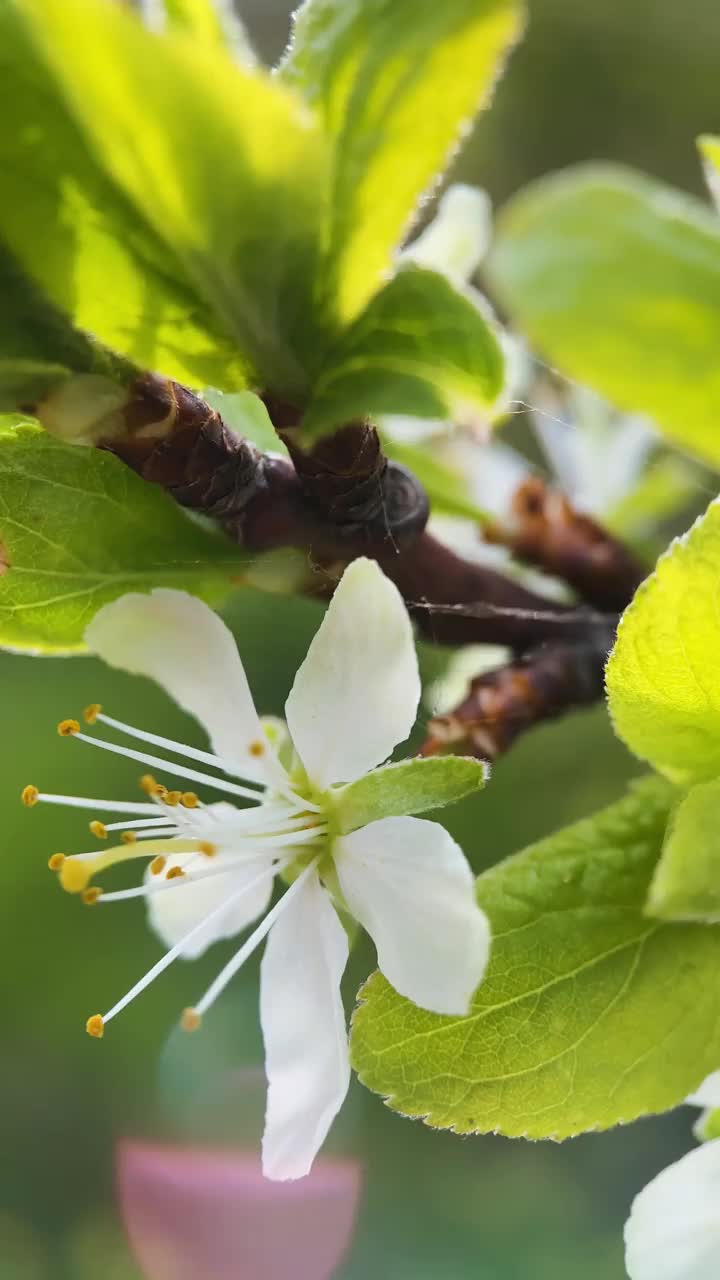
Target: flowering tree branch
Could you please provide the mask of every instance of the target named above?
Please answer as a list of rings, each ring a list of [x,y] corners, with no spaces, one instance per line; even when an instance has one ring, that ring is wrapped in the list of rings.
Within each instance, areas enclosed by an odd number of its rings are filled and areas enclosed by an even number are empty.
[[[602,697],[604,667],[608,650],[612,642],[612,629],[604,633],[600,630],[594,642],[570,644],[560,642],[549,644],[527,654],[523,658],[473,679],[468,696],[449,714],[435,717],[430,721],[421,754],[426,756],[449,752],[492,760],[505,753],[523,732],[541,722],[558,717],[570,709],[592,703]]]
[[[510,547],[521,558],[561,577],[576,589],[588,606],[574,609],[554,603],[488,567],[464,559],[425,530],[429,504],[423,487],[409,471],[386,457],[375,429],[366,423],[351,423],[306,452],[296,438],[297,413],[290,405],[265,400],[275,426],[290,452],[291,461],[265,454],[230,430],[216,410],[178,383],[148,373],[131,387],[119,430],[99,441],[147,480],[162,486],[183,506],[218,520],[230,537],[257,553],[288,546],[308,551],[314,568],[306,590],[329,596],[345,565],[360,554],[372,556],[398,587],[424,635],[434,642],[457,645],[472,643],[503,644],[514,650],[514,662],[473,682],[471,693],[452,714],[432,721],[424,752],[451,750],[494,758],[531,725],[601,697],[603,666],[614,635],[616,612],[628,602],[643,575],[642,567],[616,539],[537,480],[524,484],[516,496],[512,526],[493,528],[492,537]]]

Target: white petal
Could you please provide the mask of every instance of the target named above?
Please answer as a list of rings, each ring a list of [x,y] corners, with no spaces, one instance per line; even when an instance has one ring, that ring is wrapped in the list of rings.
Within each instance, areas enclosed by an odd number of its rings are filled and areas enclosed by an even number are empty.
[[[630,1280],[716,1280],[720,1271],[720,1141],[712,1141],[694,1150],[662,1172],[642,1190],[633,1203],[631,1213],[625,1227],[626,1265]]]
[[[709,1109],[720,1108],[720,1070],[714,1072],[705,1079],[694,1093],[686,1099],[687,1104]]]
[[[100,609],[84,634],[87,646],[108,664],[156,680],[181,707],[195,717],[205,727],[215,752],[231,763],[242,777],[264,780],[267,770],[276,764],[269,750],[261,759],[251,753],[251,744],[266,741],[233,636],[218,616],[199,599],[181,591],[156,589],[150,595],[131,593]]]
[[[244,884],[250,885],[271,861],[271,857],[261,857],[256,860],[239,862],[237,856],[226,850],[220,850],[213,858],[195,854],[168,857],[160,879],[148,871],[145,878],[147,884],[159,883],[171,868],[177,866],[185,870],[184,878],[176,880],[174,888],[147,895],[148,923],[167,947],[171,947],[219,908],[224,900],[239,893]],[[234,936],[267,910],[272,892],[273,876],[269,875],[207,924],[182,951],[185,959],[197,958],[214,942]],[[212,877],[196,882],[195,876],[213,871]],[[229,866],[228,875],[213,874],[222,866]]]
[[[326,893],[314,873],[272,928],[261,965],[260,1013],[265,1046],[268,1092],[265,1131],[263,1142],[263,1168],[267,1177],[278,1180],[302,1177],[307,1174],[348,1091],[350,1072],[346,1027],[339,987],[348,956],[348,938]]]
[[[400,259],[443,273],[453,284],[462,285],[471,279],[488,250],[491,236],[491,201],[484,190],[464,184],[453,184],[443,195],[438,205],[436,216],[420,235],[399,255]]]
[[[574,499],[580,487],[580,464],[576,425],[565,421],[540,407],[533,409],[530,419],[546,457],[555,482],[569,498]],[[556,402],[551,401],[553,408]]]
[[[471,998],[484,973],[489,955],[490,937],[489,923],[476,901],[473,875],[462,851],[442,825],[406,816],[378,820],[336,841],[334,849],[336,871],[349,909],[375,941],[379,967],[398,992],[420,1007],[437,1013],[465,1015],[468,1011]]]
[[[345,571],[319,629],[298,672],[286,704],[286,715],[291,737],[311,781],[323,790],[335,782],[352,782],[386,759],[412,730],[420,697],[420,680],[411,624],[403,601],[397,589],[374,562],[363,558],[355,560]]]

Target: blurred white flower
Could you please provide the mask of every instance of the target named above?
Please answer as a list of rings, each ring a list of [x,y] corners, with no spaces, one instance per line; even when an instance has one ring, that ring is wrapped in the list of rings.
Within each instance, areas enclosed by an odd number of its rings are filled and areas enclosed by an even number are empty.
[[[531,419],[555,482],[577,509],[601,519],[634,490],[658,438],[649,420],[638,415],[622,415],[589,388],[570,384],[559,397],[554,395],[539,382],[534,391]]]
[[[716,1280],[720,1272],[720,1139],[700,1146],[664,1170],[643,1189],[635,1199],[625,1228],[626,1266],[630,1280]]]
[[[492,209],[489,196],[484,190],[465,184],[454,184],[448,188],[439,201],[435,216],[423,231],[399,253],[400,260],[441,272],[457,287],[462,288],[471,281],[490,246],[492,230]]]
[[[296,757],[288,769],[275,748],[281,731],[260,721],[231,633],[209,608],[191,595],[167,590],[125,596],[100,610],[85,634],[89,648],[113,666],[153,678],[206,728],[213,749],[207,753],[132,727],[90,706],[85,718],[180,757],[181,763],[87,734],[76,721],[62,722],[60,733],[255,804],[241,809],[228,801],[203,805],[194,793],[172,792],[146,775],[147,804],[47,796],[26,787],[25,803],[45,800],[130,814],[128,822],[90,823],[96,837],[122,828],[125,840],[115,847],[50,859],[64,888],[100,905],[140,896],[147,898],[150,923],[171,950],[106,1013],[89,1019],[88,1032],[95,1036],[178,956],[195,957],[218,939],[231,937],[264,913],[263,919],[183,1020],[191,1030],[267,935],[262,964],[260,1002],[269,1090],[262,1158],[267,1176],[280,1179],[306,1175],[348,1090],[350,1070],[340,984],[348,955],[348,939],[336,908],[349,912],[374,938],[381,970],[400,993],[421,1007],[442,1014],[465,1015],[488,960],[489,927],[475,899],[473,875],[460,848],[440,824],[409,816],[387,817],[338,830],[337,785],[355,782],[381,765],[413,727],[421,693],[411,624],[401,596],[374,562],[360,559],[347,568],[286,700],[286,717]],[[138,856],[149,861],[144,885],[106,894],[89,882],[97,872]],[[269,911],[273,880],[280,872],[290,885]]]

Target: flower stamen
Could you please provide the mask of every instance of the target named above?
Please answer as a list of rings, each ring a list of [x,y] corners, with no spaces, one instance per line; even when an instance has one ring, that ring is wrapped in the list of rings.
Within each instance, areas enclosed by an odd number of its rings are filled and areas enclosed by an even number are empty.
[[[103,713],[99,708],[95,720],[122,733],[163,749],[221,770],[233,776],[238,774],[237,765],[213,753],[181,743],[161,735],[137,728]],[[263,783],[254,783],[255,787],[263,788]],[[262,744],[258,744],[262,754]]]
[[[233,795],[241,796],[259,803],[262,798],[262,793],[223,778],[217,778],[182,765],[164,760],[158,757],[82,733],[78,722],[67,721],[62,723],[73,726],[62,733],[62,725],[58,729],[62,736],[71,736],[75,739],[115,754],[129,758],[143,764],[147,764],[172,772],[181,777],[198,782]],[[152,794],[156,794],[161,784],[157,784]],[[162,788],[162,793],[167,794],[167,789]]]
[[[59,736],[64,737],[74,736],[80,733],[80,725],[78,721],[73,719],[65,719],[58,724],[57,729]]]
[[[40,792],[34,787],[26,787],[22,794],[23,803],[30,807],[39,802],[59,805],[65,807],[82,808],[137,815],[150,815],[157,816],[157,806],[143,803],[99,799]],[[25,792],[30,792],[30,799],[25,799]]]
[[[261,943],[277,919],[289,906],[303,884],[316,869],[320,860],[318,856],[300,874],[222,970],[207,990],[202,998],[194,1007],[195,1014],[201,1018],[222,992],[231,980]]]
[[[194,1007],[187,1007],[183,1012],[180,1024],[182,1029],[187,1032],[192,1033],[200,1028],[202,1021],[202,1017]]]
[[[104,1015],[94,1015],[86,1024],[87,1033],[99,1039],[103,1033],[105,1025],[128,1005],[160,975],[186,948],[196,937],[244,896],[252,892],[263,879],[274,875],[276,867],[266,867],[259,875],[225,900],[200,921],[180,940]],[[302,877],[298,878],[277,905],[281,904],[301,881]],[[276,907],[269,915],[276,913]]]

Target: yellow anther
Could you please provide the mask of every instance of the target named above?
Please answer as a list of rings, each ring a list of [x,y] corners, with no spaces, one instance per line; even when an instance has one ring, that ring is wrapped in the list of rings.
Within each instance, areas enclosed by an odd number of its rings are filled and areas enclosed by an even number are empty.
[[[57,727],[58,734],[62,737],[66,737],[73,736],[80,732],[81,727],[78,721],[73,719],[67,719],[60,722]]]
[[[122,843],[128,845],[135,844],[137,841],[137,836],[134,831],[128,830],[121,833],[121,839]]]
[[[199,798],[194,792],[186,792],[181,795],[180,803],[183,807],[192,809],[198,807],[199,803]]]
[[[167,859],[163,855],[159,855],[153,859],[150,864],[150,870],[153,875],[160,875],[165,868]]]
[[[169,793],[166,787],[159,783],[155,783],[151,789],[149,794],[154,798],[163,801],[165,801]]]
[[[92,874],[92,863],[61,855],[54,855],[63,857],[63,861],[59,865],[59,877],[62,888],[69,893],[81,893],[88,887]]]
[[[88,1035],[94,1038],[102,1038],[104,1034],[104,1022],[101,1015],[97,1014],[87,1019],[86,1026],[86,1031]]]
[[[106,839],[108,836],[107,826],[99,820],[92,820],[89,825],[90,832],[97,838],[102,839]]]
[[[198,843],[198,851],[208,857],[212,857],[216,855],[218,851],[216,845],[207,841],[203,841]]]
[[[171,880],[177,878],[184,877],[186,873],[180,866],[175,865],[169,869],[166,874],[166,879]]]
[[[22,803],[27,807],[32,807],[38,802],[40,793],[37,787],[28,784],[23,790],[21,794]]]
[[[149,794],[151,794],[153,790],[157,785],[157,781],[153,775],[149,774],[143,774],[139,780],[140,789]]]
[[[250,742],[248,749],[250,755],[254,757],[260,757],[266,753],[266,746],[261,740],[254,740]]]
[[[82,891],[81,897],[82,901],[85,905],[94,905],[102,895],[103,890],[99,887],[91,886]]]
[[[48,859],[48,866],[50,870],[55,872],[60,871],[66,859],[66,855],[62,853],[55,853]]]
[[[188,1007],[183,1011],[180,1024],[182,1029],[187,1032],[193,1032],[199,1029],[202,1021],[202,1017],[193,1007]]]
[[[167,791],[163,801],[169,806],[174,807],[178,805],[181,800],[182,794],[179,790]]]
[[[96,723],[98,716],[102,711],[102,706],[98,703],[93,703],[86,707],[83,712],[83,718],[88,725],[93,725]]]

